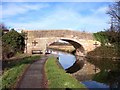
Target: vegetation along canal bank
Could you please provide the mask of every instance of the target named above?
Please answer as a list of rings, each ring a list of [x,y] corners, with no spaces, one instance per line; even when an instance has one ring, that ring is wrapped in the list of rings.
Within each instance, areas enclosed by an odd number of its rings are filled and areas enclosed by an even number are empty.
[[[96,72],[98,67],[100,70],[100,72],[95,74],[93,78],[91,78],[95,81],[103,83],[109,86],[109,88],[115,88],[120,89],[120,53],[118,49],[118,47],[117,49],[115,45],[114,47],[112,46],[102,46],[97,48],[93,51],[88,53],[87,56],[87,61],[95,65]]]
[[[17,60],[17,59],[14,60],[2,61],[4,63],[2,64],[3,66],[2,65],[3,69],[2,67],[3,71],[2,77],[1,75],[0,78],[2,81],[2,85],[0,87],[1,88],[4,90],[4,89],[9,88],[15,88],[16,85],[19,80],[29,65],[37,60],[41,59],[40,58],[40,56],[30,56],[22,58],[21,58]]]
[[[74,78],[69,74],[67,73],[60,67],[59,66],[57,63],[58,63],[57,58],[56,58],[52,56],[50,56],[47,61],[45,65],[46,69],[46,73],[48,81],[48,87],[51,88],[85,88],[85,86],[84,85],[80,83]]]

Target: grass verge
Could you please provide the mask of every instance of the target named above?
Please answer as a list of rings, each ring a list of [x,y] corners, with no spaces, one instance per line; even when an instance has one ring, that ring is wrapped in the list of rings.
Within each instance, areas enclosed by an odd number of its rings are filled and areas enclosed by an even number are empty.
[[[71,76],[69,76],[71,75],[67,73],[61,68],[57,65],[57,61],[56,58],[52,57],[49,57],[45,65],[45,70],[47,75],[48,83],[48,87],[51,88],[85,88],[85,86],[79,82],[74,78]]]
[[[2,88],[2,90],[5,90],[7,88],[12,88],[15,84],[19,78],[20,76],[23,72],[26,66],[30,64],[36,60],[37,60],[41,57],[39,56],[29,56],[31,57],[27,57],[23,58],[15,63],[10,63],[11,68],[10,66],[3,74],[0,78],[1,81],[2,79],[2,85],[1,83],[0,88]]]

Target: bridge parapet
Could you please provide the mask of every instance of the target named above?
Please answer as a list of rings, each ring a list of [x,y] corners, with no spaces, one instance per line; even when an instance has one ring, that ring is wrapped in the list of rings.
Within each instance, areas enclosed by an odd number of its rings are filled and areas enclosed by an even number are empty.
[[[77,31],[63,30],[38,30],[30,31],[24,30],[26,31],[23,31],[28,33],[28,37],[37,38],[50,37],[54,37],[52,36],[57,37],[70,37],[75,38],[76,37],[82,39],[82,38],[86,39],[90,40],[89,39],[93,40],[94,39],[92,33],[81,32]]]

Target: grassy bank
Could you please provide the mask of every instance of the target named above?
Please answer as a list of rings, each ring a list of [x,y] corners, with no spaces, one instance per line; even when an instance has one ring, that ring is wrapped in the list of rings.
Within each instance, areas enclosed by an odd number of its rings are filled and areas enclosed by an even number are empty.
[[[95,49],[95,50],[88,53],[87,56],[97,56],[105,58],[109,58],[116,57],[120,57],[120,52],[114,47],[106,46],[102,46]]]
[[[56,58],[52,57],[49,57],[49,58],[46,63],[45,66],[48,82],[48,87],[51,88],[84,88],[86,87],[82,84],[79,83],[81,82],[79,82],[69,74],[67,73],[61,68],[57,65],[57,61]]]
[[[2,81],[2,86],[1,85],[0,87],[2,87],[2,88],[3,90],[7,88],[13,88],[13,87],[16,83],[19,78],[28,65],[34,62],[34,61],[39,59],[41,57],[39,56],[28,56],[30,57],[26,57],[19,59],[21,60],[17,60],[13,62],[14,61],[10,62],[8,62],[10,63],[6,65],[9,65],[4,68],[6,69],[0,78]]]

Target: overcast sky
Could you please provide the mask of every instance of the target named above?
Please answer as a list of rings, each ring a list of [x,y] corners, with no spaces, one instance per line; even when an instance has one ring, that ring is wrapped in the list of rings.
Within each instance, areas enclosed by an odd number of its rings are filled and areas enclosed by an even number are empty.
[[[1,3],[2,9],[2,13],[0,17],[2,18],[2,21],[7,27],[21,29],[33,30],[58,29],[63,29],[74,30],[90,32],[96,32],[109,28],[109,24],[108,24],[110,20],[109,21],[110,17],[106,13],[108,9],[108,6],[113,2],[3,2]],[[14,0],[10,0],[12,1]],[[19,1],[21,0],[17,0]]]

